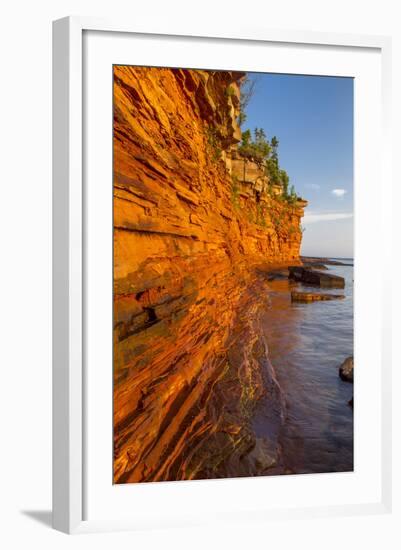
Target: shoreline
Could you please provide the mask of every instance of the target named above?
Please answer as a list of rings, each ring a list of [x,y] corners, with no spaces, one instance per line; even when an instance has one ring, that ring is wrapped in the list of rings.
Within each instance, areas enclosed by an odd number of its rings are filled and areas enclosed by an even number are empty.
[[[324,313],[325,303],[311,304],[301,304],[291,305],[291,285],[282,276],[269,281],[269,294],[271,306],[265,319],[266,339],[269,345],[269,359],[282,393],[286,415],[278,437],[281,454],[280,471],[274,468],[263,475],[272,475],[341,472],[353,471],[352,442],[352,429],[347,437],[347,430],[343,433],[345,421],[352,424],[353,414],[349,406],[350,396],[352,400],[353,388],[341,380],[338,375],[338,368],[343,360],[349,355],[349,348],[341,346],[337,353],[330,354],[321,364],[318,357],[314,361],[319,367],[313,367],[313,359],[310,364],[302,349],[302,338],[314,338],[315,346],[320,347],[326,328],[319,333],[311,332],[305,322],[303,312],[307,315],[307,324],[314,323],[320,331],[320,317],[322,313],[326,319],[330,318]],[[321,409],[322,426],[325,422],[332,426],[333,436],[329,430],[325,436],[321,448],[313,443],[314,436],[305,436],[295,428],[302,418],[307,432],[314,423],[319,432],[320,415],[315,409],[303,405],[301,401],[310,400],[312,403],[315,397]],[[323,455],[319,464],[307,459],[303,462],[298,453],[304,453],[306,448],[314,456]],[[330,391],[330,407],[326,408],[324,395]],[[305,406],[306,416],[298,416],[301,408]],[[335,304],[333,308],[341,312],[343,306]],[[339,454],[337,459],[333,451],[337,445]],[[310,386],[310,391],[303,388],[303,384]],[[330,302],[327,310],[333,307]],[[325,451],[327,454],[327,462],[325,462]],[[290,316],[285,317],[286,311]],[[323,422],[324,415],[328,416]],[[323,357],[325,353],[322,347]]]
[[[257,397],[253,396],[246,406],[241,405],[236,410],[241,411],[236,419],[237,425],[230,428],[234,441],[237,434],[239,442],[241,432],[246,432],[249,447],[244,451],[244,447],[238,463],[236,455],[238,443],[234,443],[234,454],[223,459],[219,473],[195,475],[195,479],[210,479],[216,477],[237,477],[287,475],[302,473],[325,473],[325,467],[309,470],[307,466],[299,470],[291,468],[286,459],[288,451],[283,444],[282,435],[285,431],[289,412],[293,405],[280,381],[278,370],[270,350],[272,346],[264,326],[266,315],[274,313],[277,307],[273,295],[277,292],[276,285],[288,285],[287,291],[281,292],[287,301],[291,301],[291,288],[300,284],[289,279],[289,267],[300,264],[302,260],[289,262],[262,264],[254,268],[256,278],[247,288],[240,303],[227,340],[225,344],[231,366],[227,377],[232,381],[233,375],[239,384],[244,384],[244,393],[250,395],[256,389]],[[233,409],[233,393],[224,389],[225,381],[223,376],[220,389],[216,384],[216,389],[220,394],[220,402],[216,404],[216,408]],[[336,471],[350,471],[352,468],[339,466]],[[287,324],[282,324],[282,330],[291,330]],[[253,386],[256,376],[259,376],[257,384]],[[243,381],[248,377],[248,387]],[[248,371],[245,376],[243,368]],[[266,299],[260,299],[263,294]]]
[[[174,429],[173,443],[179,448],[181,455],[175,454],[170,463],[165,461],[156,463],[155,468],[138,480],[122,475],[116,483],[178,480],[183,479],[210,479],[316,473],[333,470],[323,468],[310,470],[306,468],[294,469],[287,461],[288,450],[283,442],[283,435],[286,431],[288,416],[294,405],[288,395],[279,375],[280,369],[272,354],[273,343],[266,331],[269,316],[278,317],[281,310],[274,297],[277,292],[277,285],[286,303],[292,299],[290,289],[302,284],[289,279],[289,267],[302,264],[300,259],[285,262],[258,263],[245,269],[241,289],[237,287],[238,295],[231,319],[226,327],[227,335],[218,348],[212,346],[209,353],[204,356],[202,371],[205,379],[204,389],[195,400],[196,380],[183,386],[181,392],[170,407],[167,415],[173,427],[173,415],[176,408],[182,409],[190,399],[192,403]],[[290,309],[291,316],[282,322],[278,321],[280,332],[287,333],[292,338],[296,338],[295,309]],[[282,348],[283,360],[289,350]],[[350,471],[339,467],[338,471]],[[314,308],[315,304],[304,307]]]
[[[113,435],[114,439],[113,482],[126,483],[266,475],[282,468],[279,434],[285,414],[284,398],[263,320],[272,307],[271,284],[298,285],[299,281],[289,281],[289,272],[302,275],[302,282],[334,287],[335,278],[329,273],[319,273],[324,264],[347,265],[334,259],[299,257],[303,233],[301,221],[308,203],[289,184],[289,175],[279,163],[277,136],[268,141],[263,129],[243,132],[240,127],[242,80],[247,74],[239,72],[139,67],[118,65],[113,70],[113,222]],[[284,322],[278,330],[291,336],[291,327]],[[281,353],[284,359],[288,351],[284,345]]]
[[[300,256],[300,260],[305,264],[323,264],[337,266],[347,266],[351,267],[355,266],[353,260],[352,263],[348,262],[347,263],[340,260],[346,260],[346,258],[341,258],[335,259],[327,257],[320,257],[304,256]]]

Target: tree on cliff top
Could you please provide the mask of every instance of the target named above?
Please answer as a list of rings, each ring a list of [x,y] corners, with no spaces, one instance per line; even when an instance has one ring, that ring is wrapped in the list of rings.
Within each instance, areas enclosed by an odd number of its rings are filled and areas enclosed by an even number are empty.
[[[261,163],[266,160],[269,156],[271,152],[271,148],[265,133],[263,129],[255,128],[254,133],[254,140],[249,129],[242,133],[242,140],[240,145],[238,149],[239,153],[244,157],[255,160],[256,162]]]
[[[289,177],[286,171],[280,168],[278,152],[279,141],[277,137],[273,136],[269,142],[265,132],[262,128],[255,128],[253,137],[249,129],[243,132],[241,143],[238,148],[240,155],[246,159],[252,160],[264,167],[265,173],[272,185],[282,186],[283,192],[283,197],[291,203],[295,203],[298,197],[295,192],[294,186],[291,187],[291,191],[289,193]]]

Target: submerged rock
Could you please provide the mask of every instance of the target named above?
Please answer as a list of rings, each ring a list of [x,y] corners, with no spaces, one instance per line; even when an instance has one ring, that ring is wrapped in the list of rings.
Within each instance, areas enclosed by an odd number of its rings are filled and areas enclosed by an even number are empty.
[[[327,301],[337,299],[342,299],[346,297],[344,295],[336,294],[328,294],[308,292],[304,292],[292,291],[291,294],[291,301],[296,302],[308,303],[316,301]]]
[[[296,266],[289,266],[289,278],[293,280],[311,285],[316,285],[321,287],[332,288],[345,288],[345,282],[344,278],[339,276],[321,272],[313,269]]]
[[[269,282],[279,280],[287,280],[288,278],[288,269],[286,268],[281,268],[283,269],[278,269],[272,270],[268,272],[267,279]]]
[[[328,270],[328,267],[324,264],[315,263],[309,262],[304,262],[304,263],[303,267],[315,270]]]
[[[350,356],[343,362],[339,369],[339,375],[342,380],[349,382],[353,382],[353,377],[354,363],[353,356]]]
[[[271,444],[267,440],[263,438],[256,438],[255,446],[249,456],[250,460],[254,461],[255,467],[256,472],[263,472],[276,465],[277,461],[276,450],[271,448]]]

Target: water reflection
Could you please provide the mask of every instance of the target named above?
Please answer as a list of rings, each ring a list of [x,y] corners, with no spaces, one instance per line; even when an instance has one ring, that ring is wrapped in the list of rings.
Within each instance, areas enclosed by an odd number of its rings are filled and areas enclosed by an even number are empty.
[[[349,471],[353,469],[353,410],[348,404],[353,392],[353,385],[339,380],[338,367],[346,357],[353,354],[353,267],[332,266],[329,272],[346,278],[345,300],[316,302],[307,304],[291,303],[290,288],[311,289],[305,285],[293,284],[286,280],[271,281],[271,306],[264,316],[263,323],[269,348],[269,355],[275,369],[279,383],[282,388],[286,406],[286,417],[280,432],[280,439],[285,467],[288,473],[307,473]]]

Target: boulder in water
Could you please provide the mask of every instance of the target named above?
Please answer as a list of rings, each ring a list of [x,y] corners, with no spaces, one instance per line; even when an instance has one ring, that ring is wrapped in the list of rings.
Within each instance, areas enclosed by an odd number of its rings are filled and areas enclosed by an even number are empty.
[[[350,356],[343,362],[339,369],[339,375],[342,380],[349,382],[353,382],[354,361],[352,356]]]
[[[345,282],[344,278],[339,276],[321,272],[317,270],[306,268],[299,266],[289,266],[289,278],[295,281],[311,285],[316,285],[321,287],[332,288],[345,288]]]

